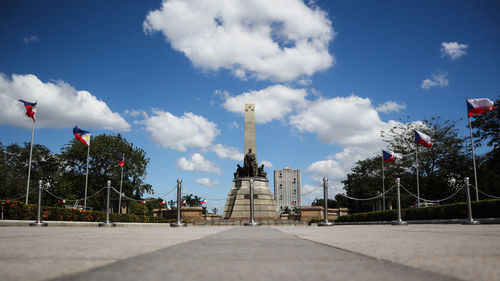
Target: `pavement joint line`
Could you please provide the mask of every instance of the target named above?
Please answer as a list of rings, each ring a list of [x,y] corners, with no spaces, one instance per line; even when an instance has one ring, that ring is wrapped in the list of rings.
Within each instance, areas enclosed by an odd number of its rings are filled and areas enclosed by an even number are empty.
[[[330,247],[339,250],[347,252],[352,254],[361,256],[379,261],[387,262],[394,265],[401,266],[429,273],[434,274],[440,275],[444,277],[451,278],[458,280],[462,280],[453,276],[444,274],[439,272],[435,272],[416,267],[414,267],[404,264],[399,263],[386,259],[372,256],[362,253],[332,245],[324,243],[325,242],[316,241],[309,238],[301,237],[296,234],[288,233],[275,228],[278,231],[286,234],[290,234],[296,237],[296,238],[301,239],[315,243],[324,246]]]
[[[66,279],[66,277],[70,277],[76,274],[81,274],[103,268],[122,262],[139,257],[148,255],[152,253],[166,250],[170,248],[195,241],[200,240],[208,236],[215,235],[219,233],[231,230],[236,227],[231,227],[227,229],[216,233],[207,235],[194,239],[188,240],[183,242],[177,243],[161,248],[131,256],[125,258],[105,259],[100,260],[109,260],[112,262],[102,265],[101,265],[80,271],[70,273],[47,279],[45,281]],[[90,260],[97,260],[95,259],[87,259]]]

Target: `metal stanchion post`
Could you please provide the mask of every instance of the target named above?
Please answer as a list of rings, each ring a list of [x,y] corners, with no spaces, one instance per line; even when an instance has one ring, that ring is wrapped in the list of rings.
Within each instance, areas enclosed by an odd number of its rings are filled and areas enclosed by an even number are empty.
[[[397,188],[397,199],[398,215],[398,219],[392,222],[392,225],[408,225],[408,223],[402,220],[401,215],[401,207],[400,188],[400,178],[396,178],[395,181]]]
[[[334,224],[333,222],[329,222],[328,219],[328,179],[325,177],[324,179],[323,177],[324,195],[324,221],[319,223],[318,222],[318,226],[333,226]]]
[[[181,221],[181,195],[182,181],[181,179],[177,179],[177,222],[171,223],[170,225],[171,227],[175,227],[186,226],[186,224]]]
[[[254,180],[252,179],[249,180],[250,184],[249,190],[250,204],[250,221],[243,224],[246,226],[258,226],[262,224],[259,222],[255,222],[254,217],[254,189]]]
[[[44,222],[41,221],[41,200],[42,184],[42,180],[39,180],[39,184],[38,199],[38,208],[37,221],[29,224],[31,226],[39,227],[40,226],[48,226],[48,224]]]
[[[106,221],[104,222],[99,223],[98,227],[115,227],[116,225],[115,223],[110,221],[109,219],[109,215],[110,205],[109,207],[110,201],[110,196],[111,182],[109,179],[107,182],[107,194],[106,213]]]
[[[469,183],[469,179],[470,178],[466,177],[464,179],[465,184],[466,196],[467,203],[466,201],[467,207],[467,213],[468,217],[466,221],[462,224],[472,225],[476,225],[481,223],[478,221],[473,220],[472,215],[471,201],[470,196]]]

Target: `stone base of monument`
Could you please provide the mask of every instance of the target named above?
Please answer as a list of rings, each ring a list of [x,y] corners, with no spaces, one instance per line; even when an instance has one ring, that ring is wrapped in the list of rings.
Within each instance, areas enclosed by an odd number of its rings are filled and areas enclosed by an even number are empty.
[[[242,220],[250,218],[250,178],[237,178],[233,180],[233,187],[229,192],[223,214],[223,219],[238,219]],[[269,180],[265,178],[254,178],[254,219],[277,219],[279,218],[275,201],[274,200],[273,194],[269,188]]]

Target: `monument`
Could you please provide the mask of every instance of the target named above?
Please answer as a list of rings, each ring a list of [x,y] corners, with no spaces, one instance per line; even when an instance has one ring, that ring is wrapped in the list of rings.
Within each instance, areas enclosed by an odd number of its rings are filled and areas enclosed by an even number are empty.
[[[223,214],[223,219],[248,219],[250,216],[250,179],[254,180],[254,215],[256,219],[274,219],[278,217],[276,204],[273,197],[273,194],[269,188],[269,181],[263,165],[258,166],[257,157],[256,137],[255,114],[255,105],[252,103],[245,103],[245,123],[244,148],[245,155],[243,163],[243,167],[238,163],[234,176],[232,188],[229,192],[226,202]]]

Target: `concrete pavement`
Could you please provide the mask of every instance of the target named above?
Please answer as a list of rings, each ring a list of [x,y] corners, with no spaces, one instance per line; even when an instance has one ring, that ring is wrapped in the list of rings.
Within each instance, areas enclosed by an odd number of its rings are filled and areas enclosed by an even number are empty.
[[[465,280],[500,280],[500,225],[453,225],[449,224],[443,225],[432,224],[426,225],[411,225],[405,226],[377,225],[348,225],[328,227],[306,228],[281,227],[277,229],[301,238],[310,240],[334,247],[380,259],[454,277]]]
[[[500,280],[500,225],[464,226],[456,225],[373,226],[335,226],[327,228],[309,227],[196,227],[179,228],[153,227],[100,228],[80,227],[55,227],[41,228],[19,227],[0,227],[0,272],[3,280],[46,280],[55,278],[59,280],[167,280],[180,278],[184,280],[283,280],[287,279],[346,280]]]

